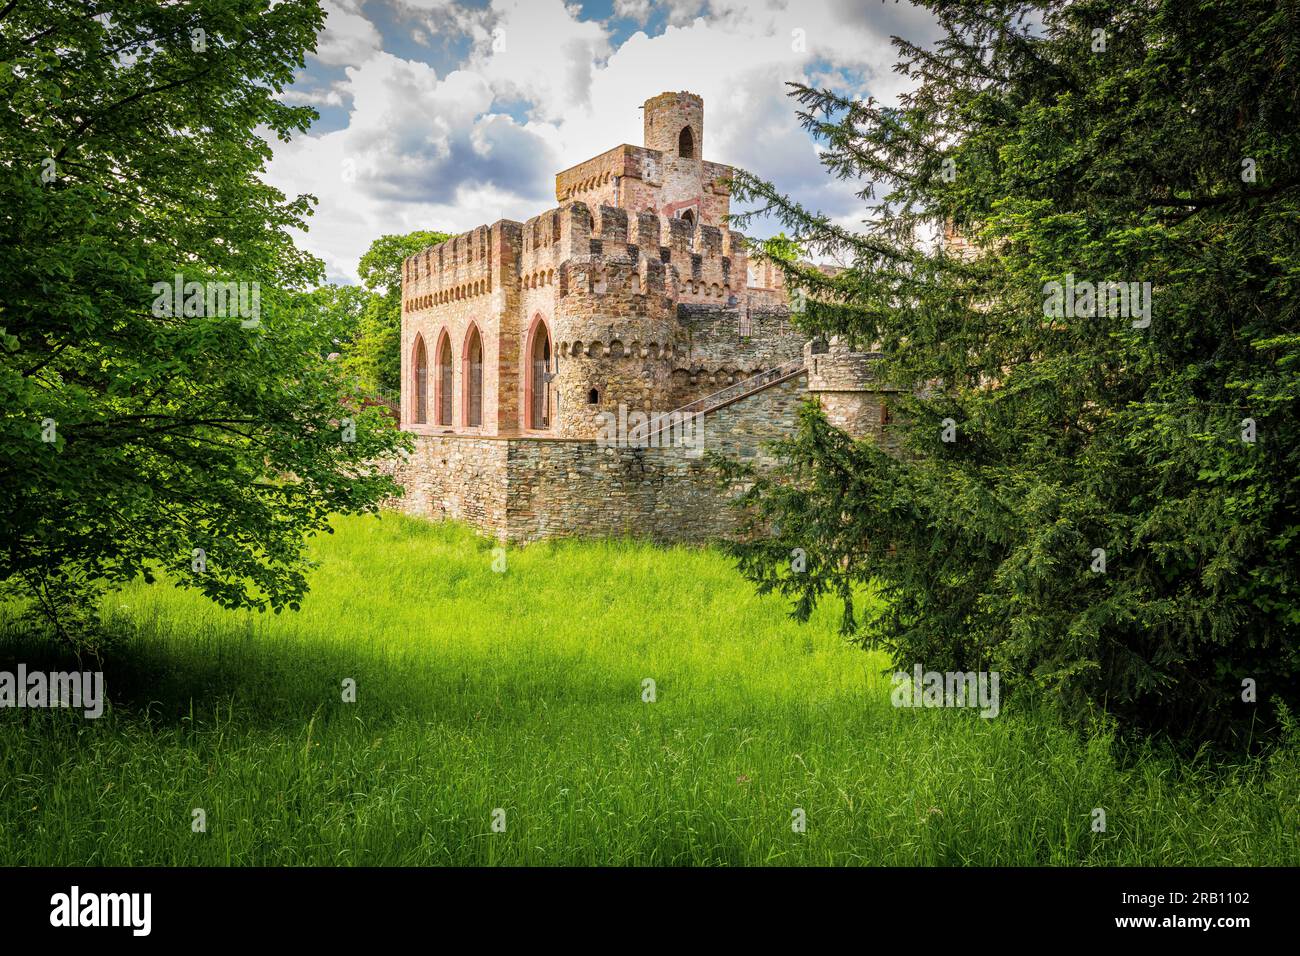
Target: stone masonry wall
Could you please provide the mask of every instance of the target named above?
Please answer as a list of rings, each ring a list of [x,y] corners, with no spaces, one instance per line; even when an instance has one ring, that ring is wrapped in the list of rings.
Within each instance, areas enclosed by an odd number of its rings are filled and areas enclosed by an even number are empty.
[[[716,486],[716,474],[700,449],[679,447],[603,447],[594,440],[539,438],[472,438],[453,436],[419,436],[415,453],[397,468],[397,478],[407,487],[407,496],[393,504],[407,513],[424,517],[460,519],[499,539],[521,542],[561,536],[599,537],[628,535],[666,542],[704,541],[731,533],[736,517],[726,503],[730,495]],[[788,433],[805,390],[800,376],[711,412],[704,421],[704,449],[764,465],[771,462],[761,443]]]
[[[809,393],[817,398],[831,424],[858,438],[870,436],[890,450],[895,447],[885,427],[888,423],[891,389],[876,381],[873,365],[879,356],[875,353],[854,351],[833,340],[830,344],[808,343],[804,351]]]
[[[786,363],[800,356],[805,336],[791,325],[787,309],[762,311],[678,305],[677,315],[685,340],[674,359],[672,374],[673,384],[672,393],[673,407],[679,407],[743,379]]]
[[[796,377],[704,416],[704,449],[676,447],[646,448],[600,446],[596,441],[519,441],[510,443],[510,478],[507,496],[508,538],[516,542],[561,536],[599,537],[628,535],[666,542],[699,541],[724,536],[734,530],[736,515],[726,504],[731,495],[716,487],[716,474],[702,453],[707,450],[763,465],[772,463],[762,444],[792,431],[798,404],[804,399],[803,378]]]
[[[404,496],[389,503],[409,515],[428,518],[462,520],[488,534],[503,538],[506,526],[506,499],[509,439],[456,436],[416,436],[414,450],[408,459],[397,461],[392,467],[393,476],[405,489]]]
[[[777,439],[789,437],[795,430],[799,407],[808,397],[806,376],[799,375],[707,414],[704,423],[704,442],[709,451],[762,466],[775,463],[766,443]]]

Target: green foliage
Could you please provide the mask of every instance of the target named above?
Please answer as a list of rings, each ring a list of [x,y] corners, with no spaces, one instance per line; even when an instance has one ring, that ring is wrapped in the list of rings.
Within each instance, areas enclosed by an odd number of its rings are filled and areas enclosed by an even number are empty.
[[[775,213],[815,253],[831,253],[852,267],[834,277],[775,258],[792,286],[808,289],[807,330],[881,350],[880,379],[900,389],[893,426],[901,454],[847,440],[811,409],[782,451],[787,465],[748,494],[755,537],[737,550],[744,569],[761,587],[789,594],[803,616],[820,600],[873,580],[888,603],[884,613],[863,623],[847,605],[846,627],[902,664],[938,669],[998,668],[1012,687],[1052,693],[1080,714],[1104,705],[1129,725],[1203,739],[1250,727],[1277,702],[1300,703],[1297,513],[1300,503],[1300,126],[1300,41],[1284,3],[1095,2],[931,4],[947,32],[933,50],[896,40],[902,68],[918,85],[894,110],[799,86],[793,94],[833,176],[860,181],[874,212],[864,233],[853,233],[743,174],[734,183],[736,198]],[[1048,315],[1049,286],[1075,279],[1151,283],[1151,322],[1101,309],[1076,317]],[[974,242],[975,255],[929,240],[946,225]],[[792,547],[808,553],[808,574],[789,573]],[[1242,702],[1245,680],[1256,681],[1259,705]],[[941,440],[949,418],[957,440]],[[1242,439],[1253,419],[1258,440]]]
[[[796,263],[804,254],[804,250],[799,242],[786,236],[783,231],[776,235],[763,240],[759,243],[762,255],[772,259],[780,259],[790,263]]]
[[[361,286],[326,284],[312,290],[307,296],[304,305],[314,312],[319,312],[322,320],[340,324],[345,331],[331,343],[335,353],[354,347],[371,299],[371,293]]]
[[[431,231],[417,231],[402,235],[385,235],[374,241],[360,260],[358,272],[370,295],[361,316],[355,341],[345,354],[344,365],[366,387],[393,393],[399,392],[401,383],[401,295],[402,263],[411,255],[451,238],[451,234]]]
[[[316,0],[193,0],[182,5],[128,0],[93,18],[81,0],[18,1],[0,8],[0,176],[6,211],[0,219],[0,488],[0,583],[36,599],[64,636],[76,637],[94,589],[164,570],[225,606],[295,608],[305,588],[304,534],[325,530],[329,513],[371,510],[396,487],[366,463],[392,452],[401,440],[377,411],[355,413],[355,442],[344,439],[348,382],[328,355],[350,330],[301,291],[320,279],[321,264],[294,247],[289,229],[304,228],[312,197],[287,199],[259,176],[271,152],[260,131],[284,138],[305,129],[316,113],[278,101],[324,22]],[[259,294],[259,309],[209,308],[159,308],[176,274],[186,282],[234,281]]]

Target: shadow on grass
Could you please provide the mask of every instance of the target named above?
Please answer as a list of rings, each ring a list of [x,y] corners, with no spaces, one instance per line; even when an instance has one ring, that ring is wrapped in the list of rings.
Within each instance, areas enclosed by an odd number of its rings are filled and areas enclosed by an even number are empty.
[[[0,621],[0,671],[16,672],[20,662],[28,672],[102,671],[107,702],[104,721],[144,722],[156,728],[201,727],[217,722],[251,730],[300,730],[307,721],[358,720],[377,730],[403,719],[470,728],[533,721],[548,711],[578,706],[598,711],[639,704],[639,685],[558,657],[539,666],[499,667],[486,659],[432,660],[426,652],[385,653],[366,648],[350,649],[311,640],[309,632],[267,639],[250,629],[206,627],[187,635],[114,620],[97,655],[76,653],[66,646],[34,637]],[[35,710],[9,711],[9,719],[36,718]]]

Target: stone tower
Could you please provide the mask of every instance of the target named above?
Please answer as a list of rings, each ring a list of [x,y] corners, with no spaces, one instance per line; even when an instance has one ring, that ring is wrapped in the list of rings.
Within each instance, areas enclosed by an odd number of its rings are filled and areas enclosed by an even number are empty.
[[[703,155],[703,101],[700,96],[687,92],[666,92],[646,100],[643,106],[643,141],[646,148],[661,151],[664,155],[685,159],[701,159]]]
[[[593,212],[577,201],[562,208],[561,236],[571,250],[583,250],[561,263],[554,331],[559,350],[553,383],[557,393],[557,434],[568,438],[594,438],[602,432],[601,413],[618,414],[621,407],[669,412],[673,407],[670,372],[677,339],[676,304],[670,289],[671,266],[662,260],[657,217],[649,213],[637,218],[630,236],[627,210],[602,205]]]
[[[889,422],[890,408],[889,396],[894,390],[876,381],[873,366],[880,353],[855,351],[837,337],[828,340],[812,340],[804,346],[804,360],[807,373],[807,390],[810,396],[817,398],[830,423],[858,440],[870,435],[887,446],[885,427]]]

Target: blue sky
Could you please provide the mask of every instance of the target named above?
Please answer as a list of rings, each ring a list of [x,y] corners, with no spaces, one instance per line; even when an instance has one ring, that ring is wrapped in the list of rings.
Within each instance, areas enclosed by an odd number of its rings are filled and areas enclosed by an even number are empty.
[[[929,14],[893,0],[598,0],[579,3],[545,0],[322,0],[329,16],[314,53],[284,99],[316,107],[322,116],[307,134],[285,144],[275,142],[267,179],[288,194],[312,193],[320,200],[302,244],[325,261],[330,281],[354,282],[357,261],[374,237],[424,228],[458,232],[503,218],[523,220],[555,206],[554,173],[619,144],[641,142],[641,102],[665,90],[689,90],[705,97],[704,158],[747,168],[846,224],[862,218],[853,185],[832,181],[818,163],[816,145],[798,128],[784,82],[812,82],[851,95],[890,103],[904,88],[893,67],[891,33],[926,42],[936,31]]]

